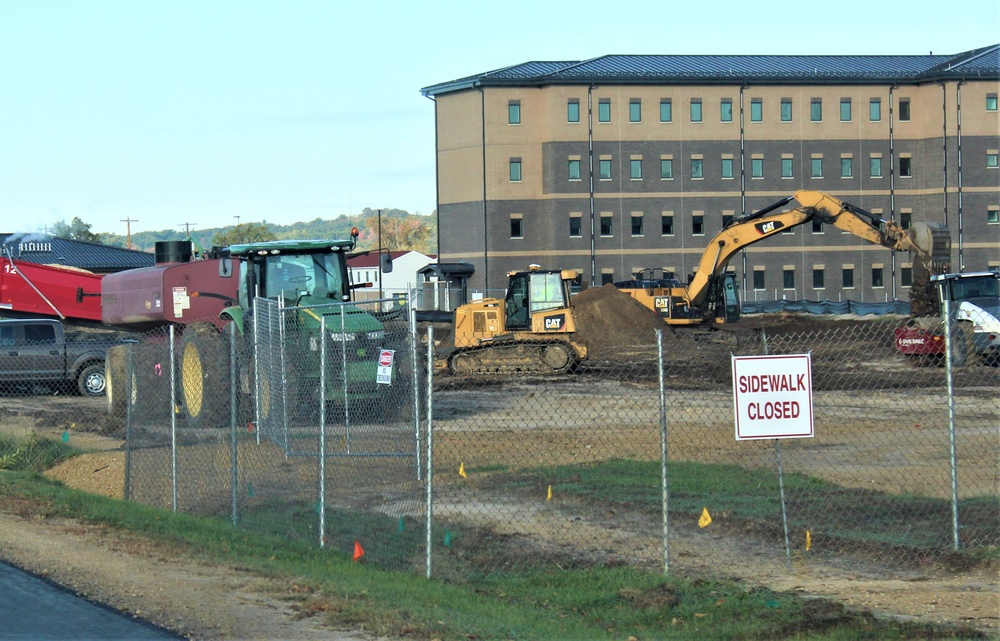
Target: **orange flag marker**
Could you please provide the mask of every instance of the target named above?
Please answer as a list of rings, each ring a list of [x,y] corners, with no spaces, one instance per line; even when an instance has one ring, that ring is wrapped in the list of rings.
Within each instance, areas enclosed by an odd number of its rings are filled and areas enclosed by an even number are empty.
[[[355,562],[361,560],[365,553],[359,541],[355,540],[354,546],[353,561]]]

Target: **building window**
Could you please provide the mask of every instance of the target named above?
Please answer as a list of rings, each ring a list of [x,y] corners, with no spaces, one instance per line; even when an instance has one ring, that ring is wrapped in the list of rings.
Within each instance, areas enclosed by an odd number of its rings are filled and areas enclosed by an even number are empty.
[[[635,237],[644,235],[644,217],[642,213],[634,213],[631,218],[631,234]]]
[[[511,101],[508,105],[508,120],[509,124],[515,125],[521,123],[521,113],[519,101]]]
[[[663,213],[661,216],[661,235],[666,236],[670,236],[674,235],[674,218],[672,213]]]
[[[852,267],[844,267],[842,271],[842,287],[846,289],[854,289],[854,271]]]
[[[576,181],[581,179],[580,169],[581,165],[581,161],[577,159],[573,159],[568,161],[568,179],[572,181]]]
[[[788,289],[795,290],[795,272],[793,268],[787,267],[783,269],[783,289]]]
[[[1000,209],[996,208],[990,208],[987,212],[987,224],[996,224],[1000,223]]]
[[[601,282],[602,286],[604,285],[613,284],[614,276],[613,272],[602,272],[601,277]]]
[[[518,239],[523,238],[522,216],[518,214],[512,214],[510,221],[510,234],[512,239]]]
[[[630,180],[642,180],[642,159],[630,159]]]
[[[723,158],[721,161],[721,177],[724,179],[733,179],[733,159],[729,158]]]
[[[522,168],[520,159],[511,159],[509,163],[509,176],[511,182],[520,182],[522,179]]]
[[[661,179],[673,179],[672,159],[661,159],[660,163],[661,171]]]
[[[840,102],[840,120],[843,122],[850,122],[852,119],[852,102],[850,98],[842,98]]]
[[[877,122],[881,121],[881,102],[880,98],[871,98],[869,105],[869,117],[871,122]]]
[[[704,216],[701,214],[693,214],[692,217],[692,235],[704,235]]]
[[[600,218],[600,235],[606,237],[613,236],[613,218],[611,213],[601,213]]]
[[[793,178],[793,158],[781,158],[781,178]]]
[[[822,167],[822,158],[811,158],[811,178],[822,178],[823,174]]]
[[[883,272],[884,268],[880,266],[872,266],[872,288],[884,288],[883,276]]]
[[[611,106],[610,99],[600,99],[598,107],[598,121],[602,123],[607,123],[611,122]]]
[[[812,234],[820,234],[824,233],[823,225],[822,221],[817,218],[813,218],[811,222],[812,224]]]
[[[691,179],[703,179],[703,159],[691,159]]]
[[[751,100],[751,108],[750,112],[751,118],[751,122],[762,122],[763,118],[763,112],[762,99],[757,98]]]
[[[912,213],[907,211],[902,211],[900,214],[900,227],[905,230],[911,229],[912,221]]]
[[[994,112],[998,110],[998,98],[997,94],[987,94],[986,99],[986,111],[992,111]]]
[[[641,122],[641,99],[630,99],[629,108],[629,118],[630,122],[637,123]]]
[[[757,291],[761,291],[765,289],[765,269],[754,269],[753,274],[753,289]]]
[[[912,267],[908,266],[902,266],[900,271],[901,285],[903,287],[912,287],[913,275]]]
[[[810,120],[814,122],[818,122],[822,121],[822,99],[818,98],[812,98],[810,102]]]
[[[734,214],[730,213],[723,213],[722,218],[722,227],[725,228],[729,226],[732,222],[734,218]]]
[[[611,180],[611,175],[612,171],[611,166],[611,159],[599,159],[599,180]]]
[[[821,290],[825,288],[824,279],[825,281],[824,269],[820,268],[814,268],[812,274],[812,286],[814,290]]]
[[[578,99],[570,99],[567,103],[567,122],[572,123],[580,123],[580,104]]]
[[[569,219],[569,236],[573,238],[582,237],[582,218],[579,216],[571,216]]]
[[[733,118],[733,107],[731,99],[726,98],[721,100],[720,107],[720,118],[722,122],[732,122]]]
[[[763,158],[751,158],[751,178],[763,178]]]
[[[882,176],[882,165],[880,157],[870,157],[870,177],[877,178]]]
[[[986,167],[989,169],[998,169],[998,159],[1000,156],[997,151],[991,151],[987,153],[986,160]]]
[[[791,122],[793,117],[792,104],[792,100],[789,98],[782,98],[780,104],[780,120],[783,122]]]
[[[853,159],[849,157],[844,157],[840,159],[841,173],[841,178],[851,178],[853,175]]]
[[[899,161],[900,177],[912,177],[911,164],[911,158],[907,156],[903,156],[905,157],[900,157]]]
[[[666,123],[672,122],[672,103],[671,99],[661,99],[660,104],[660,122]]]
[[[698,123],[702,122],[702,104],[701,99],[692,99],[690,105],[690,119],[692,123]]]
[[[902,122],[911,120],[911,104],[909,98],[904,98],[899,100],[899,120]]]

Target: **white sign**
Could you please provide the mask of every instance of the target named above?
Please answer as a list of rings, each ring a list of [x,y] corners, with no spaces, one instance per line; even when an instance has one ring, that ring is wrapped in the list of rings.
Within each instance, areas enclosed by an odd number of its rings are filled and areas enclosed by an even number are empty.
[[[732,357],[736,439],[741,440],[785,438],[805,438],[814,436],[811,372],[811,355],[801,355]]]
[[[377,372],[377,384],[392,384],[392,371],[394,356],[394,350],[381,349],[379,354]]]

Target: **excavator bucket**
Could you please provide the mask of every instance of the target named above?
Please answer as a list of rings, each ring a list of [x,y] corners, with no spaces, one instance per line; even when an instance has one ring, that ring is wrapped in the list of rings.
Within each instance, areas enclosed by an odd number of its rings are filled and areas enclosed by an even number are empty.
[[[925,260],[930,260],[929,268],[932,273],[942,273],[950,267],[951,255],[951,237],[948,229],[943,223],[929,222],[919,222],[913,224],[909,231],[909,237],[918,254]]]
[[[939,299],[937,290],[930,281],[930,275],[944,273],[950,270],[951,262],[951,237],[948,228],[941,223],[929,222],[919,222],[913,224],[908,231],[908,238],[913,246],[914,258],[910,295],[911,315],[915,317],[929,317],[939,315]]]

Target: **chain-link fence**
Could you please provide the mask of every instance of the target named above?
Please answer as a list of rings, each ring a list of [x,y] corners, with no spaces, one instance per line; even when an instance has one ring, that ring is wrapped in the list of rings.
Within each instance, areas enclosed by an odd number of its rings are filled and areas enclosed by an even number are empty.
[[[110,364],[112,403],[128,412],[127,495],[131,500],[230,519],[240,527],[324,545],[384,565],[458,579],[535,568],[626,564],[658,569],[751,575],[812,564],[891,572],[956,552],[975,554],[1000,543],[1000,397],[1000,371],[988,339],[971,324],[848,318],[822,323],[793,316],[753,318],[713,331],[663,325],[656,317],[614,298],[605,308],[578,309],[578,323],[588,322],[588,358],[570,373],[454,374],[441,356],[451,341],[449,325],[418,331],[406,307],[375,302],[304,309],[259,300],[245,332],[204,326],[149,334]],[[733,356],[810,355],[812,438],[736,440],[734,422]],[[928,347],[912,349],[918,331]]]

